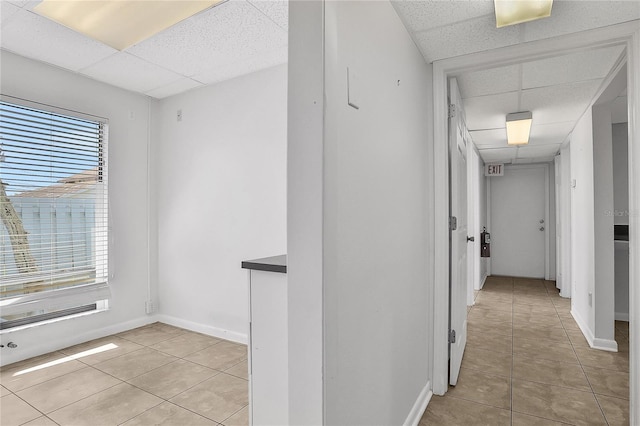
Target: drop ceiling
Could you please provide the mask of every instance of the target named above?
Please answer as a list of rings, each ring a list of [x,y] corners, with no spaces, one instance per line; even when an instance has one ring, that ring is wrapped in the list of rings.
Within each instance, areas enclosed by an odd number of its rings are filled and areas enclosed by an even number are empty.
[[[287,0],[231,0],[192,17],[121,52],[35,14],[32,10],[39,1],[23,0],[0,0],[1,33],[0,47],[17,54],[54,65],[109,84],[159,99],[287,62],[288,4]],[[569,133],[621,53],[621,48],[609,48],[574,55],[458,75],[469,127],[484,160],[522,162],[550,160]],[[555,0],[551,17],[523,24],[496,29],[492,0],[392,0],[393,5],[425,58],[428,62],[640,19],[640,1]],[[504,125],[505,113],[531,109],[534,117],[530,146],[518,148],[506,147]],[[624,101],[618,100],[620,110]]]
[[[595,96],[606,78],[623,55],[623,47],[607,47],[568,55],[461,74],[457,76],[466,115],[466,124],[484,162],[526,163],[551,161]],[[508,27],[496,28],[492,0],[447,1],[435,0],[394,0],[393,4],[426,59],[430,62],[462,55],[548,38],[640,19],[640,1],[583,1],[555,0],[551,17]],[[506,140],[505,117],[510,112],[531,111],[533,115],[530,143],[524,146],[509,147]],[[615,116],[619,121],[624,118],[626,97],[620,96],[615,102]]]
[[[40,1],[18,0],[0,0],[1,30],[0,47],[20,55],[51,64],[109,84],[156,98],[162,98],[191,89],[221,81],[287,62],[288,14],[288,2],[284,0],[255,1],[231,0],[187,19],[129,48],[119,51],[38,15],[32,10]]]
[[[623,56],[623,47],[615,46],[590,50],[572,54],[514,65],[461,74],[457,76],[466,115],[467,126],[474,142],[485,162],[529,163],[551,161],[603,85],[605,79]],[[533,118],[529,145],[508,147],[506,138],[505,117],[509,112],[532,111]]]

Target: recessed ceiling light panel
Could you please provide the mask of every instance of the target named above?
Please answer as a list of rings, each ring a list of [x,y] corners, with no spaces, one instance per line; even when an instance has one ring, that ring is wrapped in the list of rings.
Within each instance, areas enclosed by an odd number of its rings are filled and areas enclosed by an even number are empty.
[[[550,16],[552,7],[553,0],[494,0],[496,19],[496,28],[523,23]]]
[[[122,50],[146,39],[170,27],[183,20],[218,4],[225,0],[89,0],[44,0],[34,8],[35,12],[58,23],[117,49]]]
[[[506,119],[507,141],[509,145],[523,145],[528,144],[532,120],[532,113],[528,111],[526,112],[520,112],[507,114]]]

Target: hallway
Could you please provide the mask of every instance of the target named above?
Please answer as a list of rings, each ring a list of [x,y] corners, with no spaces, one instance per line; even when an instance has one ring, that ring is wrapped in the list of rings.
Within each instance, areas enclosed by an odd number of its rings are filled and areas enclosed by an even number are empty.
[[[591,350],[570,313],[570,300],[560,297],[553,281],[505,277],[488,277],[483,289],[476,293],[475,305],[469,308],[467,343],[457,386],[451,387],[444,397],[433,396],[419,425],[515,425],[629,425],[629,357],[628,322],[616,322],[616,337],[619,347],[619,353]]]

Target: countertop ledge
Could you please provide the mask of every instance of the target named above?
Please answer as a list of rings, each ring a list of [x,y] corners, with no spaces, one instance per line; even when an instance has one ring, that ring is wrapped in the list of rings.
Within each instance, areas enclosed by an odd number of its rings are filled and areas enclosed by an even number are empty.
[[[251,260],[242,261],[241,266],[244,269],[265,271],[281,273],[287,273],[287,258],[286,253],[285,255],[281,255]]]

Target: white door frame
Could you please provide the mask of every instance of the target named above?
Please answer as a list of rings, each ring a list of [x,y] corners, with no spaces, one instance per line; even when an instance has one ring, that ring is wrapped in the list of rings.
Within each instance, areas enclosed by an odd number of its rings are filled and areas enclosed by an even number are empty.
[[[640,300],[640,230],[640,195],[640,165],[640,24],[637,20],[625,23],[537,41],[437,61],[433,63],[434,130],[434,196],[435,200],[434,223],[435,254],[434,283],[434,316],[433,393],[441,395],[447,391],[448,351],[447,335],[448,325],[449,287],[448,277],[449,255],[448,208],[449,202],[447,124],[447,78],[462,72],[493,68],[605,46],[622,45],[626,47],[628,66],[629,155],[630,229],[630,331],[630,416],[631,424],[640,424],[640,333]]]

